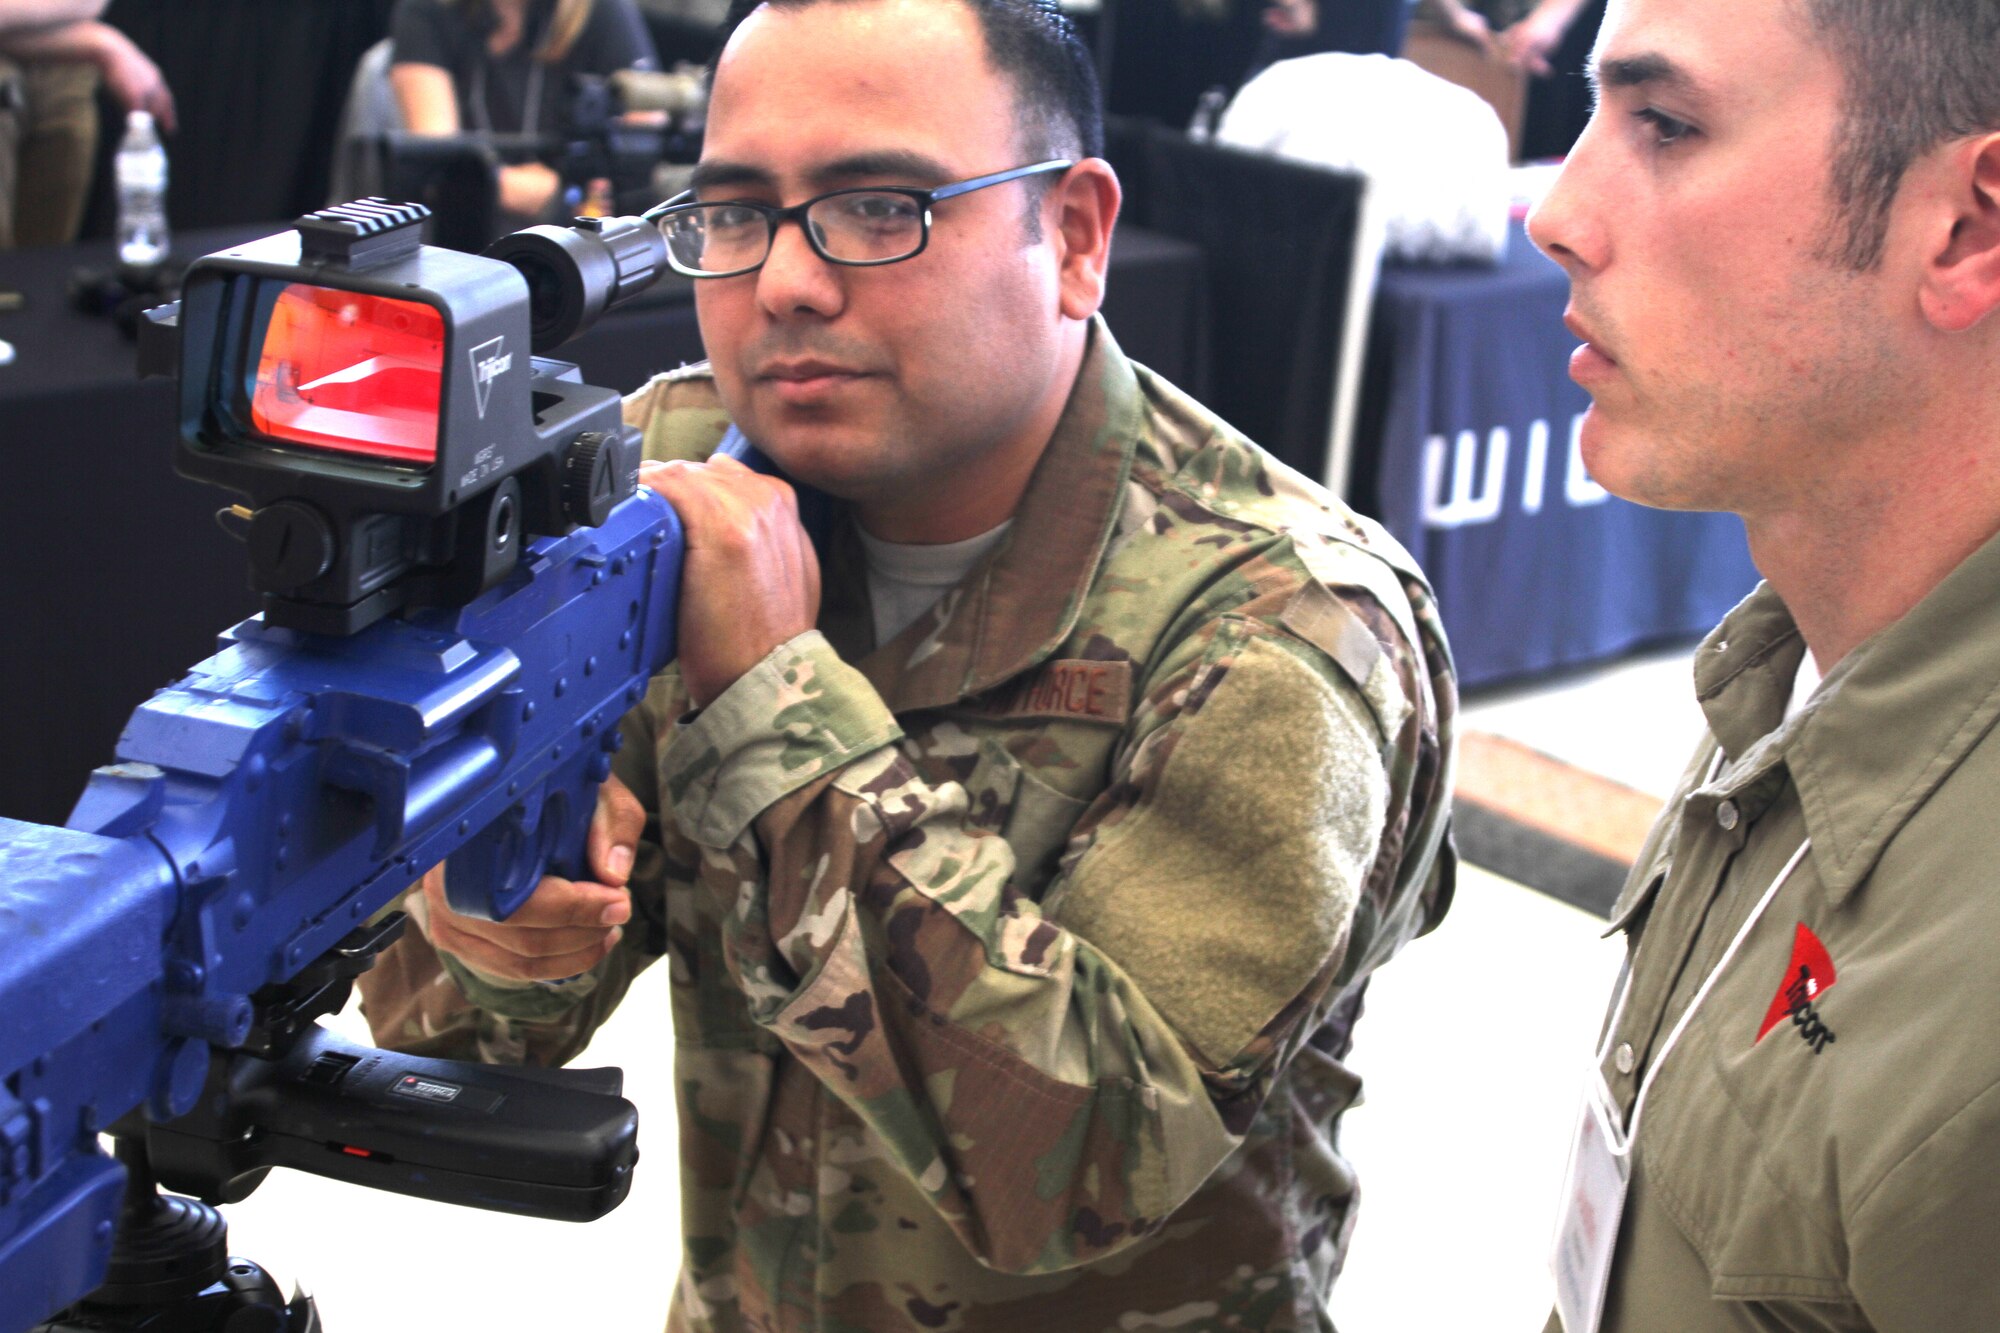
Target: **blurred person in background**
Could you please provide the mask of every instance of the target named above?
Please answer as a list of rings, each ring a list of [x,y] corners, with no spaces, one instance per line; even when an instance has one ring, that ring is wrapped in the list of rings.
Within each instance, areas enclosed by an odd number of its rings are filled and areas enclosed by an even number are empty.
[[[392,18],[393,58],[389,78],[406,129],[419,134],[451,134],[469,130],[501,134],[556,135],[563,133],[575,74],[609,75],[623,69],[652,69],[658,66],[653,45],[633,0],[400,0]],[[516,222],[545,220],[559,210],[562,181],[554,169],[542,161],[523,161],[500,168],[499,198],[502,211]]]
[[[1261,17],[1268,36],[1256,67],[1282,59],[1325,52],[1396,56],[1401,53],[1411,17],[1419,11],[1440,23],[1444,30],[1483,50],[1491,49],[1493,38],[1485,16],[1460,0],[1269,0]]]
[[[1580,13],[1590,5],[1590,0],[1542,0],[1499,35],[1500,46],[1514,62],[1534,75],[1546,77],[1556,72],[1553,60],[1559,47]],[[1592,24],[1589,30],[1594,37],[1597,24]],[[1602,4],[1597,7],[1601,18]]]
[[[657,48],[663,67],[670,68],[681,61],[706,64],[713,58],[729,8],[729,0],[638,0]]]
[[[1115,114],[1142,116],[1177,126],[1186,126],[1199,101],[1212,92],[1226,99],[1257,73],[1277,61],[1327,52],[1395,56],[1401,52],[1410,20],[1417,13],[1428,13],[1448,32],[1483,50],[1491,48],[1491,30],[1483,17],[1460,0],[1413,0],[1107,0],[1098,34],[1109,43],[1108,109]]]
[[[118,30],[97,20],[106,0],[0,0],[0,247],[66,244],[75,239],[88,191],[99,130],[95,95],[100,79],[125,109],[149,111],[164,132],[175,129],[175,102],[158,67]]]
[[[1605,0],[1539,0],[1515,21],[1501,28],[1497,40],[1500,51],[1531,77],[1519,155],[1525,160],[1558,158],[1568,154],[1590,117],[1594,101],[1585,66],[1605,15]]]

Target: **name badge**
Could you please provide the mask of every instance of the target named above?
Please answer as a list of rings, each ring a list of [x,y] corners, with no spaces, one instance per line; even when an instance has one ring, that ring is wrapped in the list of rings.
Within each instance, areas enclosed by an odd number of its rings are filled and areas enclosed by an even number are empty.
[[[1124,725],[1132,716],[1133,668],[1129,660],[1062,660],[1047,661],[1037,670],[998,691],[980,706],[980,713],[1008,720],[1047,719]]]
[[[1551,1269],[1555,1280],[1557,1310],[1565,1333],[1597,1333],[1604,1309],[1609,1276],[1629,1184],[1630,1156],[1600,1073],[1593,1069],[1578,1120],[1566,1173],[1563,1210],[1551,1252]]]

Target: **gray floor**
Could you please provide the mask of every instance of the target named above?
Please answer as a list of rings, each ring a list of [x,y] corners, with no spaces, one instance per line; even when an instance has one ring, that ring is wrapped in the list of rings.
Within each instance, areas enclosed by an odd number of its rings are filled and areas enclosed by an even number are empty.
[[[1496,734],[1518,741],[1571,764],[1663,798],[1670,793],[1703,728],[1703,718],[1694,699],[1690,664],[1693,642],[1653,650],[1601,668],[1516,687],[1473,692],[1463,703],[1462,728]]]
[[[1365,1204],[1333,1308],[1342,1333],[1537,1333],[1550,1301],[1544,1262],[1578,1087],[1619,953],[1593,917],[1475,868],[1465,873],[1451,917],[1376,977],[1354,1055],[1369,1092],[1344,1129],[1346,1147],[1363,1174]],[[590,1227],[532,1222],[375,1194],[280,1171],[249,1201],[232,1209],[233,1252],[253,1257],[317,1293],[331,1333],[444,1326],[499,1330],[582,1329],[629,1333],[661,1328],[679,1247],[664,969],[645,975],[582,1062],[622,1065],[642,1114],[644,1158],[629,1202]],[[1465,720],[1655,794],[1668,790],[1698,730],[1682,648],[1547,685],[1475,698]]]
[[[1469,867],[1449,918],[1433,935],[1414,942],[1371,983],[1368,1017],[1357,1033],[1355,1060],[1367,1080],[1367,1102],[1346,1121],[1345,1143],[1364,1176],[1365,1202],[1348,1265],[1331,1302],[1341,1333],[1538,1333],[1551,1305],[1551,1286],[1545,1266],[1578,1094],[1623,946],[1600,938],[1603,921],[1508,880]],[[1463,727],[1494,733],[1662,798],[1670,792],[1702,726],[1689,681],[1689,643],[1548,682],[1474,695],[1465,702]]]

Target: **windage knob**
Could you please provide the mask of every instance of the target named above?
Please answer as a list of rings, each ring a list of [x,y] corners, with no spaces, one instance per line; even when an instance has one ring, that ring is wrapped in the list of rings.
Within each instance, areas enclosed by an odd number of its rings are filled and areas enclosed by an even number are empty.
[[[561,498],[564,517],[572,523],[587,526],[601,526],[622,497],[619,493],[619,480],[625,471],[622,441],[616,436],[599,432],[585,432],[577,437],[565,454]]]

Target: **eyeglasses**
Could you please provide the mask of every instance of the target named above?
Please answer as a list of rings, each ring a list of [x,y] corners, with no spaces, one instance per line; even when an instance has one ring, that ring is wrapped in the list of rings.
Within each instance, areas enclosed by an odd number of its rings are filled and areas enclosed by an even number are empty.
[[[927,189],[887,187],[841,189],[784,208],[751,201],[701,202],[688,191],[648,210],[643,216],[658,226],[666,241],[669,260],[676,271],[694,278],[728,277],[753,272],[767,261],[780,224],[797,221],[816,255],[831,263],[850,266],[877,266],[908,260],[926,249],[932,224],[931,206],[941,201],[1035,174],[1067,170],[1072,160],[1050,160]]]

